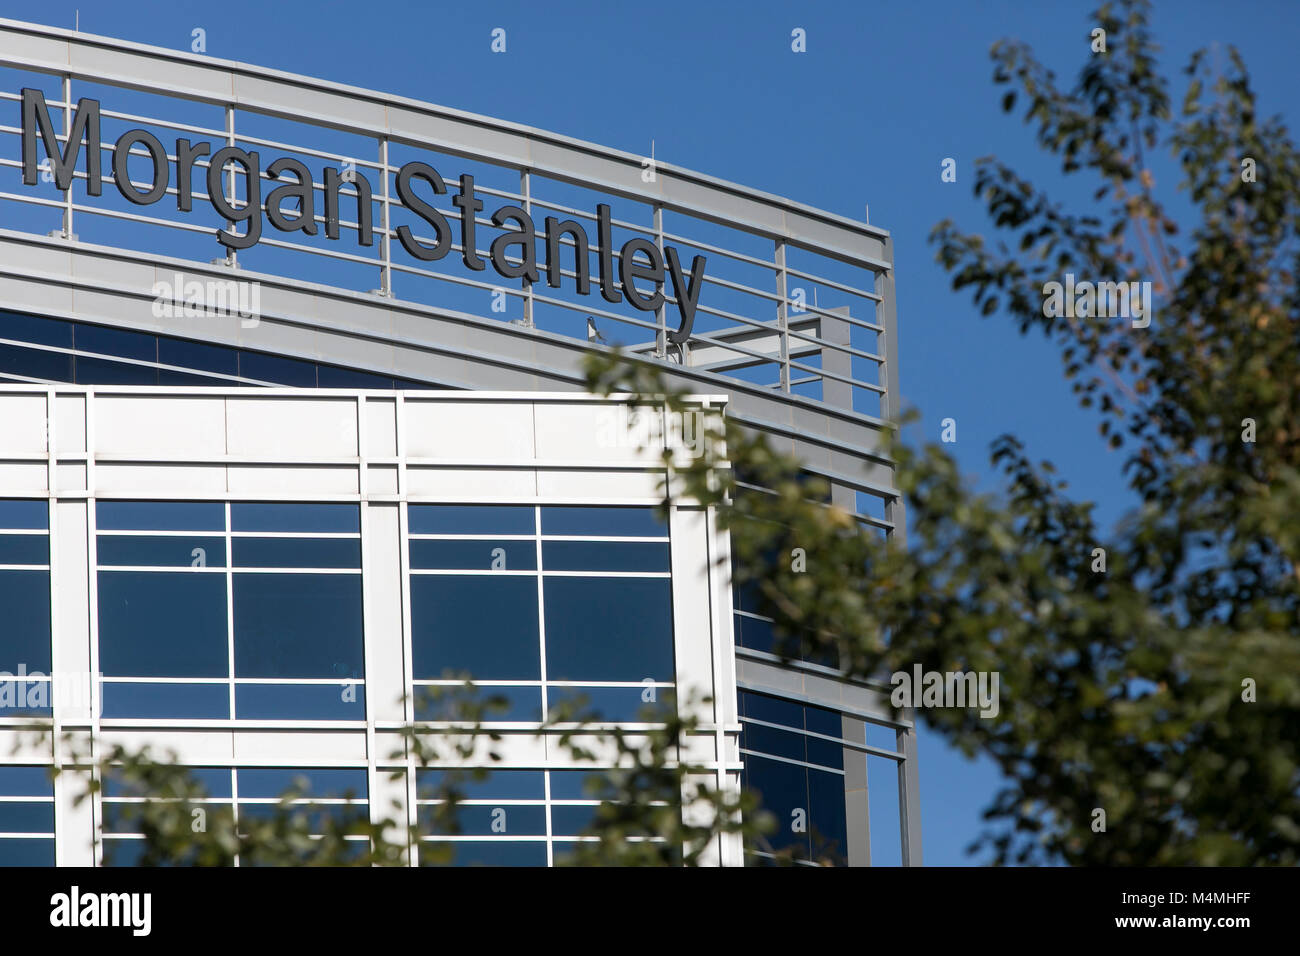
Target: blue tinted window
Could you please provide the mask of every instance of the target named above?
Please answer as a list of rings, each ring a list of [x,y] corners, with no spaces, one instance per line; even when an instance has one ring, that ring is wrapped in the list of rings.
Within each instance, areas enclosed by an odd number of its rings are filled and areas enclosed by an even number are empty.
[[[365,686],[358,684],[255,684],[239,683],[236,687],[236,716],[241,719],[365,720]]]
[[[440,825],[435,815],[435,807],[426,805],[419,807],[419,815],[422,831],[429,834],[448,835],[486,836],[495,835],[531,836],[546,835],[546,815],[544,805],[504,805],[500,806],[480,805],[461,805],[454,810],[455,826]]]
[[[481,680],[524,680],[540,678],[540,650],[536,578],[507,576],[416,575],[411,577],[414,676],[418,679],[439,678],[445,671],[466,672]]]
[[[318,365],[317,386],[324,388],[346,388],[391,389],[395,386],[393,377],[326,365]]]
[[[414,505],[409,505],[409,525],[411,534],[533,534],[535,530],[534,508],[527,506],[467,505]]]
[[[54,832],[54,808],[51,802],[0,802],[0,832],[19,833],[35,833]]]
[[[500,701],[501,706],[493,706],[483,711],[483,719],[491,721],[538,721],[542,720],[541,689],[537,686],[502,686],[480,685],[478,701],[486,705],[491,701]],[[422,721],[453,720],[465,720],[468,712],[459,704],[456,694],[437,697],[420,693],[427,688],[420,687],[416,689],[415,718]]]
[[[645,700],[649,689],[644,687],[575,687],[548,685],[548,702],[553,712],[558,708],[567,705],[577,709],[566,713],[580,715],[589,713],[602,720],[623,722],[660,721],[671,712],[674,702],[672,687],[654,687],[654,701]]]
[[[770,622],[736,614],[734,618],[736,643],[741,647],[770,653],[774,652],[776,642],[773,626]]]
[[[238,374],[238,356],[235,350],[223,347],[164,337],[159,338],[159,359],[160,363],[196,370],[215,372],[233,376]]]
[[[292,503],[255,503],[232,503],[231,508],[232,530],[237,532],[310,533],[360,533],[360,510],[358,504]]]
[[[361,568],[361,543],[359,539],[309,538],[236,538],[232,540],[233,566],[259,568]]]
[[[73,381],[73,356],[69,353],[63,353],[9,345],[0,345],[0,372],[9,373],[48,381],[69,382]]]
[[[227,684],[176,684],[136,682],[132,683],[104,682],[102,686],[103,716],[107,718],[160,719],[229,719],[229,688]]]
[[[295,387],[315,387],[317,383],[315,364],[256,352],[241,351],[239,355],[239,376]]]
[[[440,846],[451,849],[452,855],[450,866],[485,866],[544,867],[547,863],[546,844],[542,842],[496,840],[492,841],[459,841],[447,844],[425,843],[420,856],[422,866],[437,862],[433,855],[435,847]]]
[[[55,841],[51,839],[7,839],[0,836],[0,866],[31,867],[53,867],[55,863]]]
[[[603,794],[608,784],[605,771],[582,770],[550,770],[551,800],[592,800]]]
[[[343,798],[350,792],[353,797],[365,799],[368,793],[367,772],[364,768],[239,768],[237,772],[240,798],[277,798],[291,787],[302,790],[305,795],[323,798]]]
[[[72,349],[73,343],[73,324],[65,321],[32,316],[5,311],[0,313],[0,337]]]
[[[669,547],[667,542],[598,542],[576,541],[544,541],[543,546],[543,564],[547,571],[590,570],[617,572],[666,572],[670,570]]]
[[[0,529],[23,530],[48,530],[48,503],[43,500],[9,499],[0,499]]]
[[[545,577],[545,609],[548,676],[558,680],[639,681],[647,678],[670,682],[674,676],[674,654],[672,624],[671,581],[666,579],[578,577]]]
[[[667,535],[667,526],[656,516],[654,507],[596,507],[588,506],[570,507],[550,506],[542,508],[542,531],[543,535],[663,537]]]
[[[599,805],[561,805],[551,807],[552,831],[555,835],[572,836],[582,835],[592,830],[596,822],[599,811]]]
[[[86,385],[157,385],[157,366],[139,365],[94,358],[88,358],[79,355],[74,358],[74,373],[76,383]]]
[[[452,787],[461,794],[462,800],[543,800],[545,796],[544,772],[539,770],[491,770],[484,779],[475,780],[468,771],[451,772],[450,778],[447,771],[419,769],[417,773],[417,787],[421,798],[435,797],[438,788],[450,780]]]
[[[15,565],[46,565],[49,560],[49,539],[47,535],[8,535],[0,534],[0,565],[10,564]]]
[[[819,859],[829,858],[833,862],[843,862],[847,849],[847,829],[844,779],[842,775],[812,769],[808,771],[809,791],[809,828],[814,858]]]
[[[101,501],[96,504],[96,519],[98,530],[225,531],[225,505],[219,502],[149,501]]]
[[[37,669],[48,674],[51,665],[50,583],[48,571],[0,570],[0,606],[3,610],[4,622],[4,634],[0,646],[0,669],[16,672],[18,664],[25,664],[29,673]]]
[[[519,541],[494,539],[443,540],[415,539],[410,542],[410,566],[415,569],[518,570],[536,570],[536,546],[534,540]]]
[[[187,767],[186,770],[191,779],[201,786],[208,796],[214,798],[231,798],[232,792],[231,771],[227,768],[195,767]],[[131,797],[147,796],[134,787],[130,788],[125,787],[117,775],[110,773],[104,779],[104,798]]]
[[[242,572],[235,575],[233,596],[236,676],[256,678],[347,678],[364,676],[360,574],[276,574]]]
[[[0,796],[53,796],[53,786],[49,768],[41,766],[0,766]]]
[[[221,380],[217,378],[159,368],[158,373],[158,384],[162,386],[238,386],[242,383]]]
[[[225,579],[223,575],[182,572],[100,571],[98,575],[100,664],[103,674],[110,676],[164,677],[226,677],[228,669],[228,648]]]
[[[808,834],[792,832],[790,825],[795,809],[808,811],[807,770],[802,766],[745,754],[744,761],[743,785],[746,789],[756,794],[763,808],[772,813],[778,822],[777,828],[766,837],[773,850],[795,849],[800,857],[806,857],[810,850]],[[841,801],[844,791],[841,786]]]
[[[97,539],[97,561],[102,566],[171,567],[225,567],[225,538],[212,536],[153,536],[100,534]]]
[[[748,750],[802,761],[806,759],[806,753],[803,734],[785,731],[751,723],[743,723],[741,746]]]
[[[77,323],[74,332],[74,343],[77,350],[153,362],[157,361],[157,337],[152,335],[118,329]]]

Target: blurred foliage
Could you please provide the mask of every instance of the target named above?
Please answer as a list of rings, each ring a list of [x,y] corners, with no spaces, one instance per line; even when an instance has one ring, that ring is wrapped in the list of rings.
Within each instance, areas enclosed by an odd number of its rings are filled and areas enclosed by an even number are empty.
[[[1092,503],[1071,498],[1049,463],[1034,464],[1011,435],[993,443],[991,460],[1005,482],[1000,496],[974,494],[940,445],[909,449],[890,433],[881,452],[894,461],[908,510],[907,550],[825,501],[826,489],[800,479],[796,462],[728,421],[699,458],[668,453],[678,494],[716,506],[737,558],[737,583],[761,594],[778,624],[787,656],[834,652],[847,672],[865,679],[903,670],[1000,672],[1003,702],[997,718],[981,719],[974,708],[917,711],[962,751],[990,756],[1007,781],[984,815],[990,826],[971,850],[991,849],[993,861],[1126,865],[1300,863],[1300,571],[1300,301],[1296,285],[1300,158],[1282,123],[1258,117],[1246,70],[1235,50],[1196,53],[1180,115],[1173,117],[1144,1],[1102,5],[1079,38],[1084,67],[1069,91],[1020,43],[999,43],[991,50],[1006,112],[1021,104],[1042,149],[1059,158],[1062,177],[1090,177],[1098,188],[1086,213],[1072,214],[992,157],[979,162],[974,187],[999,233],[1018,239],[1016,252],[944,222],[932,232],[938,259],[983,315],[1000,313],[1055,343],[1082,405],[1097,411],[1101,433],[1120,456],[1135,506],[1109,534],[1094,524]],[[1091,281],[1151,281],[1156,315],[1147,329],[1123,319],[1046,317],[1044,285],[1068,272]],[[613,354],[591,363],[590,386],[689,414],[693,405],[652,367]],[[1171,150],[1196,222],[1184,238],[1144,156],[1160,148]],[[1107,53],[1089,53],[1089,29],[1106,29]],[[797,547],[807,552],[804,572],[789,557]],[[1104,833],[1093,830],[1096,808],[1106,812]]]

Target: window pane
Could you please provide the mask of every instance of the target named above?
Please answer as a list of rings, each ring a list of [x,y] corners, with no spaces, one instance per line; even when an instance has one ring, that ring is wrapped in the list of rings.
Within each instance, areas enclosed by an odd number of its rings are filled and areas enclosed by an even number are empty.
[[[48,505],[47,501],[19,499],[0,499],[0,529],[27,530],[48,530]]]
[[[239,376],[249,378],[290,386],[314,388],[317,384],[315,364],[256,352],[240,351],[239,356]]]
[[[770,653],[774,652],[776,641],[772,623],[742,615],[734,615],[736,643],[741,647]]]
[[[544,772],[539,770],[492,770],[481,780],[475,780],[468,771],[451,772],[450,778],[454,787],[462,796],[463,800],[543,800],[545,796]],[[417,769],[417,785],[419,797],[423,799],[432,798],[448,778],[448,771]]]
[[[69,353],[63,353],[11,345],[0,345],[0,372],[24,376],[48,381],[73,382],[73,356]]]
[[[159,341],[159,363],[195,370],[216,372],[233,376],[238,374],[238,365],[237,352],[233,349],[160,336]]]
[[[44,802],[0,802],[0,832],[17,833],[54,833],[54,807],[52,803]]]
[[[102,534],[97,537],[97,561],[102,566],[171,567],[213,567],[220,568],[225,566],[225,539],[221,537],[195,536],[154,536]]]
[[[16,672],[19,664],[25,664],[28,673],[38,670],[48,674],[51,668],[50,585],[49,571],[0,570],[0,604],[4,617],[4,637],[0,644],[0,670]]]
[[[364,676],[360,575],[264,574],[243,572],[234,576],[235,664],[237,677],[266,678],[358,678]]]
[[[668,579],[607,578],[591,577],[575,578],[545,577],[545,609],[548,676],[558,680],[671,681],[674,676],[674,654],[672,624],[671,583]]]
[[[236,716],[241,719],[364,720],[366,716],[364,686],[358,684],[249,684],[239,683],[236,687]]]
[[[446,844],[427,842],[423,844],[420,857],[421,865],[437,864],[434,855],[437,847],[448,847],[453,853],[450,866],[487,866],[544,867],[547,863],[546,844],[540,841],[516,841],[498,840],[494,841],[462,841]]]
[[[10,839],[0,838],[0,866],[31,867],[53,867],[55,863],[55,841],[51,839]]]
[[[575,687],[548,685],[548,703],[554,715],[556,708],[566,704],[577,707],[577,714],[592,712],[600,719],[620,722],[661,721],[674,707],[673,689],[669,687]],[[652,688],[654,700],[649,701],[645,699]]]
[[[542,534],[547,535],[664,537],[668,535],[667,526],[656,516],[654,507],[594,507],[590,506],[568,507],[551,506],[542,508]]]
[[[361,543],[359,539],[281,538],[236,538],[232,540],[233,567],[300,568],[361,568]]]
[[[744,787],[758,796],[761,806],[776,818],[776,829],[766,837],[768,842],[775,850],[794,848],[800,858],[806,858],[809,851],[808,833],[794,831],[792,827],[796,810],[808,811],[806,770],[801,766],[744,754]]]
[[[238,503],[231,504],[232,531],[256,532],[360,533],[360,510],[358,504],[338,503]]]
[[[228,647],[225,580],[224,575],[172,572],[100,571],[98,575],[100,663],[103,674],[110,676],[164,677],[226,677],[228,670]]]
[[[200,785],[210,798],[230,798],[233,794],[230,768],[194,767],[187,767],[186,770],[193,781]],[[137,787],[127,788],[118,775],[111,773],[104,778],[104,797],[109,798],[131,796],[148,796]]]
[[[666,572],[670,570],[669,546],[667,542],[597,542],[575,541],[545,541],[543,545],[543,563],[546,571],[589,570],[615,572]]]
[[[45,565],[49,563],[49,539],[47,535],[10,535],[0,534],[0,565]]]
[[[68,348],[73,347],[73,330],[72,323],[61,320],[32,316],[6,311],[0,311],[0,337]]]
[[[222,502],[150,501],[101,501],[96,503],[96,519],[98,530],[148,530],[165,531],[178,530],[225,531],[225,506]]]
[[[479,700],[482,704],[494,699],[501,699],[504,703],[504,708],[494,708],[484,714],[486,720],[499,721],[542,721],[541,690],[539,686],[503,686],[479,685]],[[452,720],[465,719],[466,713],[458,704],[458,697],[454,694],[438,698],[422,693],[430,688],[419,686],[415,692],[415,719],[423,721]]]
[[[558,836],[576,836],[586,834],[594,827],[599,809],[599,804],[593,805],[567,805],[551,806],[552,832]]]
[[[808,773],[809,783],[809,830],[814,858],[839,864],[843,863],[847,848],[847,831],[844,776],[837,774],[810,769]]]
[[[589,800],[598,798],[608,785],[606,771],[589,770],[583,769],[550,771],[551,800]]]
[[[53,796],[53,787],[49,768],[41,766],[0,766],[0,796]]]
[[[411,577],[414,676],[418,679],[439,678],[445,671],[466,672],[481,680],[527,680],[540,678],[540,650],[536,579],[531,576],[502,576],[420,575]]]
[[[157,337],[153,335],[106,327],[78,323],[74,330],[74,342],[77,350],[153,362],[157,360]]]
[[[495,807],[487,805],[458,806],[455,810],[456,827],[440,826],[435,816],[435,807],[428,805],[419,807],[420,824],[424,833],[442,835],[487,836],[491,835],[536,836],[546,834],[545,806],[536,805],[504,805]]]
[[[74,374],[76,383],[86,385],[157,385],[157,367],[150,365],[139,365],[81,356],[75,356],[74,361]]]
[[[535,530],[534,509],[530,506],[465,505],[440,505],[414,504],[409,507],[410,534],[533,534]]]
[[[229,719],[229,688],[227,684],[183,684],[106,682],[102,685],[103,716],[107,718],[162,719]]]
[[[495,539],[451,540],[414,539],[410,543],[410,564],[413,569],[514,570],[536,570],[536,549],[535,540],[516,541]]]
[[[352,796],[363,800],[367,798],[367,771],[363,768],[239,768],[237,780],[240,798],[277,798],[293,786],[305,794],[316,797],[343,798],[350,792]]]

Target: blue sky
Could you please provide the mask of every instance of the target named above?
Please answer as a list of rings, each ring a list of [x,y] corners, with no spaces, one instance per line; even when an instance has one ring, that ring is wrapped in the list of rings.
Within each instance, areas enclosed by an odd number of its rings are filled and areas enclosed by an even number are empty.
[[[1129,503],[1114,456],[1103,448],[1093,415],[1076,407],[1055,352],[1037,337],[1021,338],[1003,317],[979,318],[934,261],[927,233],[943,217],[988,235],[987,224],[971,195],[973,159],[993,152],[1041,186],[1057,181],[1056,166],[1036,150],[1030,130],[1001,113],[988,58],[989,45],[1004,36],[1025,39],[1067,87],[1086,58],[1091,2],[677,2],[482,3],[472,7],[405,1],[376,4],[246,0],[90,3],[48,0],[40,5],[2,3],[3,16],[71,27],[78,7],[83,31],[187,50],[194,27],[207,31],[207,53],[437,102],[636,152],[648,152],[653,138],[659,159],[857,218],[869,204],[871,222],[890,230],[895,240],[902,387],[905,399],[924,414],[916,436],[936,441],[941,418],[956,417],[959,441],[950,447],[972,479],[989,488],[988,442],[1007,431],[1021,436],[1033,456],[1053,460],[1079,496],[1097,502],[1099,518],[1110,523]],[[1264,114],[1281,113],[1294,127],[1299,93],[1293,49],[1300,8],[1289,2],[1179,2],[1157,3],[1153,22],[1177,105],[1184,85],[1181,70],[1194,48],[1233,43],[1243,52]],[[932,865],[980,862],[963,851],[981,830],[980,814],[998,787],[998,774],[986,761],[969,761],[923,729],[920,740],[925,862]],[[1155,162],[1157,191],[1167,197],[1177,182],[1166,154]],[[796,26],[807,31],[807,53],[792,54],[789,35]],[[490,52],[491,30],[507,30],[507,54]],[[943,158],[957,159],[957,183],[940,182]],[[1076,185],[1058,195],[1072,201],[1088,194]]]

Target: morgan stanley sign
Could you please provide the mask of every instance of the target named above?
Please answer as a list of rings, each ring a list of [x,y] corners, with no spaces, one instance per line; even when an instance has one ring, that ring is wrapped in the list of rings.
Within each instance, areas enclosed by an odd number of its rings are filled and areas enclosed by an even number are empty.
[[[310,169],[295,159],[281,156],[265,168],[274,180],[288,173],[293,180],[279,183],[262,199],[262,170],[260,154],[227,145],[214,151],[211,143],[178,138],[174,144],[177,209],[192,211],[194,166],[201,157],[207,157],[206,194],[213,209],[232,224],[244,223],[244,233],[219,228],[214,235],[223,246],[235,250],[256,246],[262,235],[262,214],[279,231],[317,235],[316,194]],[[616,278],[609,205],[597,204],[597,265],[600,294],[610,303],[628,302],[640,311],[655,312],[666,302],[665,285],[670,280],[680,317],[679,327],[667,334],[677,344],[689,340],[705,272],[706,257],[696,255],[689,272],[684,271],[675,247],[660,248],[646,238],[631,238],[619,249]],[[42,91],[24,87],[21,98],[22,122],[23,183],[37,185],[41,170],[37,158],[38,135],[52,164],[57,188],[65,193],[70,187],[83,140],[94,145],[86,150],[87,193],[94,196],[102,195],[99,101],[79,99],[62,155]],[[112,173],[117,189],[126,200],[139,205],[155,204],[166,196],[170,181],[169,156],[159,139],[144,129],[125,131],[113,146]],[[402,204],[430,225],[437,238],[431,243],[419,240],[406,224],[395,232],[406,253],[425,262],[440,260],[452,251],[455,240],[447,218],[418,193],[447,194],[447,183],[430,164],[414,160],[403,165],[396,175],[396,190]],[[500,276],[539,282],[535,224],[527,210],[509,203],[493,211],[491,222],[503,231],[491,241],[488,258]],[[324,169],[323,200],[326,238],[339,239],[341,186],[346,182],[354,190],[357,204],[357,242],[362,246],[373,246],[372,185],[358,170]],[[561,241],[566,236],[573,249],[577,293],[590,295],[592,286],[588,234],[578,221],[545,218],[546,278],[551,287],[561,287]],[[475,216],[485,205],[475,194],[473,175],[463,174],[451,202],[460,217],[459,241],[465,266],[479,272],[486,268],[486,260],[477,253]],[[248,203],[235,205],[226,198],[222,186],[223,171],[232,164],[243,170]],[[147,188],[137,189],[127,171],[133,147],[144,147],[133,155],[153,166]],[[638,279],[653,286],[653,293],[645,294],[633,282]],[[290,216],[280,209],[285,202],[297,202]]]

